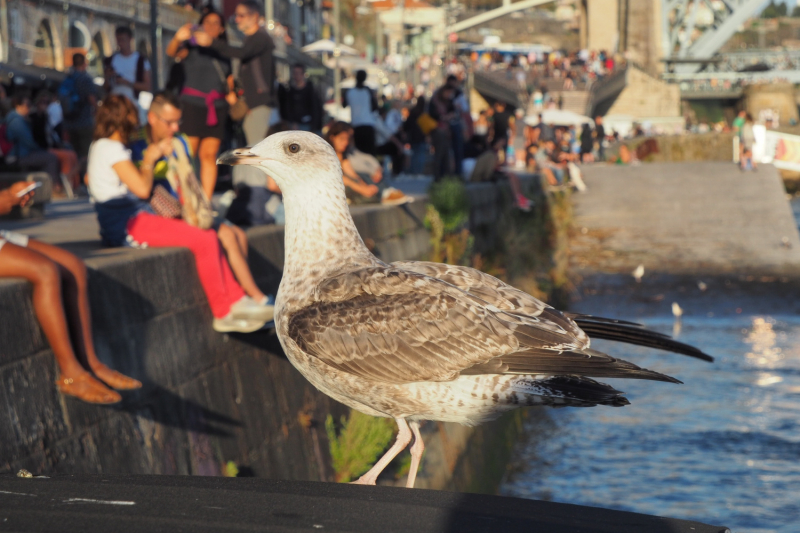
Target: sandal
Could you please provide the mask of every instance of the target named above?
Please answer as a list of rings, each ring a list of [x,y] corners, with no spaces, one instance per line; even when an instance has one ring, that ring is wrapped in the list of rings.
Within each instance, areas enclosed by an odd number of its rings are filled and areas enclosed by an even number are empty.
[[[75,378],[62,378],[55,382],[59,391],[63,394],[75,397],[87,403],[100,404],[111,404],[119,402],[122,398],[118,393],[107,388],[87,372]]]
[[[115,370],[111,369],[104,365],[102,365],[96,369],[92,369],[96,377],[113,389],[120,390],[132,390],[142,388],[142,383],[134,378],[131,378]]]

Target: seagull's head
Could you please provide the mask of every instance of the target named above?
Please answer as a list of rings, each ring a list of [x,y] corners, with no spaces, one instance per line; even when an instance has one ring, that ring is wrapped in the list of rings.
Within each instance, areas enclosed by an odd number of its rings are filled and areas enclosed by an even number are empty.
[[[286,131],[271,135],[250,148],[241,148],[228,151],[219,156],[216,163],[231,165],[250,165],[261,169],[274,179],[284,193],[297,189],[308,191],[313,182],[328,181],[336,188],[343,188],[341,173],[341,164],[331,145],[316,134],[302,131]]]

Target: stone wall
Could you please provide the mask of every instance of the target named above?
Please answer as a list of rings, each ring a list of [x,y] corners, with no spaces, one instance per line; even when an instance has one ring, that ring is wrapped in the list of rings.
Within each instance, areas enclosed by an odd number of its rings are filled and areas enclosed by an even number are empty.
[[[581,27],[581,48],[587,48],[591,50],[605,50],[611,52],[616,49],[619,37],[619,0],[589,0],[581,5],[581,16],[587,20]]]
[[[744,107],[757,121],[761,110],[777,110],[782,125],[788,125],[792,122],[796,124],[800,120],[794,86],[790,83],[765,83],[761,84],[751,85],[744,88]]]
[[[300,480],[334,480],[324,422],[329,413],[337,419],[348,409],[318,392],[287,361],[274,334],[266,331],[247,335],[214,333],[209,326],[212,318],[189,252],[181,249],[97,250],[87,258],[94,336],[99,357],[108,365],[143,381],[144,389],[125,394],[122,404],[106,407],[91,405],[58,394],[53,384],[57,376],[53,355],[34,316],[30,285],[20,281],[0,280],[0,474],[24,468],[36,474],[61,473],[110,473],[222,475],[228,462],[236,463],[241,475]],[[424,429],[429,448],[420,485],[440,489],[492,491],[502,478],[508,450],[495,447],[500,434],[510,450],[518,418],[508,417],[476,429],[456,425],[428,423]],[[425,200],[392,209],[378,206],[353,208],[354,219],[367,244],[385,261],[423,258],[431,244],[423,224]],[[273,293],[279,284],[284,252],[282,227],[249,229],[250,263],[259,286]],[[494,199],[473,207],[474,228],[492,226],[492,218],[509,209],[507,185],[472,185],[470,198]]]
[[[720,161],[731,162],[733,158],[733,133],[706,133],[704,134],[695,134],[662,136],[654,137],[657,143],[659,152],[647,156],[643,162],[681,162]],[[616,157],[619,151],[619,147],[623,144],[633,151],[644,142],[645,138],[629,139],[611,146],[607,152],[609,158]]]
[[[613,115],[629,115],[635,118],[662,117],[681,117],[680,87],[675,84],[670,84],[656,78],[633,66],[629,66],[627,73],[627,84],[611,106],[604,114]]]
[[[28,283],[6,280],[0,282],[0,406],[0,472],[13,472],[23,467],[35,473],[70,472],[141,473],[219,475],[224,464],[231,460],[253,475],[291,479],[332,480],[327,441],[322,425],[328,413],[341,414],[346,409],[315,390],[286,360],[273,333],[262,332],[248,335],[218,334],[209,327],[212,317],[199,283],[191,254],[182,249],[116,250],[94,252],[87,260],[95,342],[99,357],[112,367],[144,381],[143,390],[126,394],[122,405],[107,407],[92,406],[58,395],[55,389],[56,370],[53,355],[35,319]],[[427,232],[422,225],[424,201],[400,208],[356,208],[353,215],[364,238],[374,244],[375,252],[386,261],[422,257],[429,245]],[[277,288],[283,263],[283,230],[273,226],[250,230],[250,263],[259,284],[273,293]]]

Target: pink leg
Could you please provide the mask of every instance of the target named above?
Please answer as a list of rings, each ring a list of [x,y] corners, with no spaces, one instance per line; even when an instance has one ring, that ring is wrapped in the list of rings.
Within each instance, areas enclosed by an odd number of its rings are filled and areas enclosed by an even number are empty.
[[[406,486],[408,488],[414,488],[416,478],[425,446],[420,433],[420,424],[416,421],[412,421],[409,425],[414,437],[414,443],[410,450],[412,458]]]
[[[404,419],[398,418],[396,420],[399,430],[395,443],[392,446],[371,469],[357,480],[351,483],[354,484],[375,485],[378,477],[388,464],[404,449],[405,449],[411,440],[412,434],[409,426]]]

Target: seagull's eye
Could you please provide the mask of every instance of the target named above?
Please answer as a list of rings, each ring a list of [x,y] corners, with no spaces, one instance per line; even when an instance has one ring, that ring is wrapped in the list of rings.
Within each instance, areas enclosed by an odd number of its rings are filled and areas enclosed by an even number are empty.
[[[301,149],[300,145],[296,143],[291,143],[288,147],[289,152],[294,154],[298,153]]]

